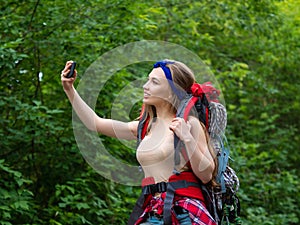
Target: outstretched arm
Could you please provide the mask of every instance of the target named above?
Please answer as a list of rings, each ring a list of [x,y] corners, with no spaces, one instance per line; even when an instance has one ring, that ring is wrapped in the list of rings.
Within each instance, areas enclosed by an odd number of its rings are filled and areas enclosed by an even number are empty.
[[[73,85],[77,75],[77,71],[75,70],[74,76],[70,78],[66,78],[65,75],[69,72],[72,61],[68,61],[62,73],[61,78],[62,85],[67,96],[80,120],[84,123],[87,128],[91,130],[96,131],[107,136],[114,137],[121,139],[133,140],[136,139],[138,121],[127,122],[123,122],[115,120],[109,119],[105,119],[100,117],[85,103],[76,90]]]

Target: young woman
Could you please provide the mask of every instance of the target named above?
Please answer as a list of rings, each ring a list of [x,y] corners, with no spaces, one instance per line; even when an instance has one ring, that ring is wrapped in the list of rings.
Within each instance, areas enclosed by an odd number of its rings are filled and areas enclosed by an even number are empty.
[[[136,156],[143,169],[145,176],[143,183],[143,194],[138,203],[141,207],[134,211],[130,218],[129,224],[141,225],[156,224],[169,224],[176,225],[216,224],[206,209],[202,192],[198,185],[200,180],[204,184],[211,181],[216,167],[213,152],[210,148],[208,137],[205,127],[196,117],[189,116],[187,121],[175,117],[178,105],[185,92],[189,92],[195,81],[193,72],[182,62],[165,60],[156,63],[148,76],[148,80],[144,85],[143,109],[142,118],[147,118],[148,122],[147,130],[137,149]],[[124,139],[137,139],[139,121],[125,122],[101,118],[80,98],[73,85],[76,78],[77,71],[72,78],[64,77],[68,74],[72,62],[68,61],[61,75],[61,79],[64,90],[77,114],[87,128],[111,137],[116,137]],[[176,167],[178,172],[174,175],[174,134],[184,143],[187,157],[180,155],[180,164]]]

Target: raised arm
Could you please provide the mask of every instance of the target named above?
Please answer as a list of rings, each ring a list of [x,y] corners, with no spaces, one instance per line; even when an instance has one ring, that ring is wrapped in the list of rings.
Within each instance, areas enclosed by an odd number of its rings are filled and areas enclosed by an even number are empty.
[[[105,119],[100,117],[85,103],[76,90],[73,85],[77,75],[77,71],[75,70],[74,76],[70,78],[66,78],[65,75],[69,72],[72,61],[68,61],[61,75],[61,79],[62,85],[67,96],[72,105],[73,108],[80,119],[85,125],[89,129],[105,135],[107,136],[114,137],[121,139],[133,140],[136,139],[137,133],[137,129],[138,121],[126,122],[119,121],[110,119]]]

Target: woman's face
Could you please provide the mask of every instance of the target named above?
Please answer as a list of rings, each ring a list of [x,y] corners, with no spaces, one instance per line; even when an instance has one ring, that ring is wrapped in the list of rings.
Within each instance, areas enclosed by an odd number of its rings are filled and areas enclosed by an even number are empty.
[[[148,77],[148,81],[143,85],[144,93],[144,95],[143,102],[150,105],[156,105],[169,100],[171,95],[171,89],[163,71],[159,66],[158,68],[154,68],[150,73]]]

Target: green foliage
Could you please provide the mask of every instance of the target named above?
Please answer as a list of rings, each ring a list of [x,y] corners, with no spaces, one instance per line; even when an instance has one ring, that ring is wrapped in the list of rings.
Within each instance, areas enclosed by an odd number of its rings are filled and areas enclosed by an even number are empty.
[[[34,194],[28,189],[28,185],[32,183],[32,181],[28,179],[24,178],[21,172],[12,169],[6,165],[5,161],[1,158],[0,163],[1,178],[0,181],[1,186],[0,189],[0,207],[1,211],[0,218],[0,223],[2,224],[9,225],[13,224],[12,221],[18,222],[29,221],[35,215],[36,211],[34,208],[33,198]],[[15,221],[14,218],[19,218]]]
[[[49,220],[49,224],[67,224],[76,224],[104,224],[107,217],[112,215],[111,213],[107,208],[107,203],[102,199],[104,196],[96,189],[100,190],[104,188],[98,187],[99,183],[89,179],[85,175],[82,177],[74,178],[74,180],[68,181],[63,184],[57,184],[55,194],[50,198],[51,206],[49,211],[52,216]],[[96,192],[92,190],[93,187],[96,191]]]
[[[139,192],[139,188],[127,187],[112,183],[94,172],[79,153],[71,128],[72,112],[60,84],[59,76],[66,60],[73,59],[78,61],[79,79],[88,66],[102,54],[120,45],[139,40],[162,40],[177,43],[196,53],[208,64],[218,79],[224,95],[228,112],[228,124],[227,135],[231,144],[232,166],[238,173],[242,184],[239,194],[241,199],[243,224],[298,224],[300,216],[299,166],[299,133],[300,89],[298,80],[299,60],[299,0],[231,1],[227,0],[197,1],[131,1],[125,0],[97,1],[17,1],[2,1],[0,15],[0,87],[0,157],[0,210],[0,224],[125,224]],[[115,74],[99,95],[96,111],[100,116],[111,117],[111,108],[119,91],[137,77],[146,76],[152,63],[141,63],[129,66]],[[125,147],[119,141],[102,137],[113,156],[131,163],[135,163],[134,148]],[[115,116],[124,118],[128,116],[121,103],[113,105],[119,107]],[[130,114],[130,119],[137,118],[140,103],[136,103]]]

